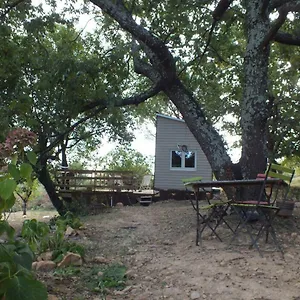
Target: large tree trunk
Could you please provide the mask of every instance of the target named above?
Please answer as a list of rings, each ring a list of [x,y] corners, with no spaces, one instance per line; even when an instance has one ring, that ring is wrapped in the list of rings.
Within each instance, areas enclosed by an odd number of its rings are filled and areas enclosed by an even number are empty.
[[[66,213],[66,209],[63,203],[63,202],[58,196],[56,192],[55,186],[51,178],[46,165],[43,165],[41,169],[37,170],[36,172],[38,176],[38,179],[45,188],[46,191],[53,205],[56,209],[60,215],[64,215]]]
[[[171,84],[167,86],[164,90],[167,95],[176,106],[184,118],[187,125],[199,143],[208,160],[217,179],[230,179],[234,178],[233,172],[231,172],[232,162],[227,152],[222,138],[213,126],[211,122],[207,119],[199,103],[195,100],[190,92],[185,88],[181,82],[178,79]]]
[[[67,211],[62,200],[59,198],[57,193],[56,192],[55,186],[52,180],[48,170],[47,167],[47,157],[48,159],[47,153],[44,153],[45,149],[47,149],[47,140],[45,136],[42,132],[39,132],[39,140],[38,138],[40,156],[37,164],[35,170],[37,177],[40,182],[44,187],[53,205],[56,209],[60,215],[64,215]]]
[[[267,120],[269,115],[267,103],[268,79],[269,47],[263,43],[270,29],[270,23],[268,15],[264,11],[264,1],[258,0],[252,1],[245,1],[246,5],[246,11],[247,45],[244,62],[244,79],[243,102],[241,112],[242,142],[242,156],[240,160],[243,178],[255,178],[258,173],[263,173],[265,169],[267,160],[266,134],[267,124]]]

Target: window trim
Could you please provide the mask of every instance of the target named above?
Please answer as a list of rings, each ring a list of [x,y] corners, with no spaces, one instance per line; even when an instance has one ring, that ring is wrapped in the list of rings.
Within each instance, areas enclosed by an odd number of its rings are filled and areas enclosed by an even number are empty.
[[[180,151],[182,152],[181,157],[181,167],[172,167],[172,152],[178,151],[180,150],[170,150],[170,170],[179,171],[196,171],[197,169],[197,151],[192,149],[188,151],[195,153],[195,167],[193,168],[189,168],[185,167],[184,151]]]

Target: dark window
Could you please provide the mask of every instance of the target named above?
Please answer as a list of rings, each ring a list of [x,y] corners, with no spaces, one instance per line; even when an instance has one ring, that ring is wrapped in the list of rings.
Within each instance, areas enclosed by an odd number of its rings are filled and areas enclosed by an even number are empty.
[[[182,162],[182,152],[180,151],[172,151],[172,160],[171,164],[172,168],[181,168]]]
[[[194,152],[189,151],[184,153],[185,155],[185,168],[195,168],[195,152]]]
[[[171,168],[186,169],[195,169],[196,167],[196,153],[193,151],[186,151],[188,152],[181,151],[177,151],[173,150],[175,151],[171,151]]]

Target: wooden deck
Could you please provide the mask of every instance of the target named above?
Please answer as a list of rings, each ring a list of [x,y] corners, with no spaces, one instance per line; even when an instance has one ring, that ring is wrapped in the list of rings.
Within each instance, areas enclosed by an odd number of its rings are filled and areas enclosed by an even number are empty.
[[[55,183],[57,191],[60,194],[71,193],[81,191],[91,192],[95,193],[100,192],[100,193],[128,191],[133,191],[138,189],[138,183],[136,178],[132,172],[128,171],[117,172],[113,171],[91,170],[75,170],[63,169],[55,171]]]

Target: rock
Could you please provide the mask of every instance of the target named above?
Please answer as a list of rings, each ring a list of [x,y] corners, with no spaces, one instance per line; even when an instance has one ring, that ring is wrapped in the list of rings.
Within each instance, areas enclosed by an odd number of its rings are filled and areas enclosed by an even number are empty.
[[[192,291],[190,297],[190,299],[195,300],[195,299],[199,299],[200,297],[200,293],[196,291]]]
[[[69,252],[67,252],[67,253],[64,257],[62,261],[56,266],[60,267],[64,267],[72,265],[75,266],[81,266],[83,262],[82,263],[82,259],[80,255],[75,253]]]
[[[164,245],[171,245],[169,246],[174,245],[176,244],[174,242],[169,240],[166,240],[161,243]]]
[[[121,202],[117,202],[119,203],[116,203],[116,207],[123,207],[125,205]]]
[[[165,288],[163,292],[165,296],[170,297],[172,297],[176,295],[180,295],[181,291],[179,288],[173,287],[167,287],[169,288]]]
[[[285,256],[285,258],[290,258],[288,259],[294,260],[295,258],[295,256],[294,255],[290,253],[286,253]]]
[[[294,233],[291,233],[291,237],[292,239],[296,239],[298,235],[296,232],[292,232]]]
[[[124,293],[125,293],[131,290],[132,288],[132,286],[128,286],[126,287],[122,290],[123,292]]]
[[[137,273],[136,275],[133,270],[127,270],[125,274],[125,276],[129,279],[135,279],[137,277]]]
[[[76,235],[76,231],[72,228],[69,226],[67,226],[67,228],[65,232],[65,236],[69,236]]]
[[[100,256],[95,256],[97,257],[94,257],[93,261],[96,263],[104,264],[108,264],[109,262],[109,260],[104,257]]]
[[[300,289],[300,282],[297,282],[295,285],[296,288]]]
[[[48,251],[48,252],[41,253],[37,259],[37,261],[48,261],[52,260],[52,256],[53,252],[52,251]]]
[[[104,273],[100,271],[97,273],[97,276],[101,277],[101,275],[102,277]]]
[[[48,300],[59,300],[59,298],[58,297],[54,295],[48,294]]]
[[[127,254],[128,255],[135,255],[136,254],[136,250],[131,248],[132,249],[128,249]]]
[[[38,271],[50,271],[56,268],[56,264],[52,261],[39,261],[37,262],[33,262],[32,265],[32,269]]]

